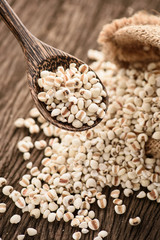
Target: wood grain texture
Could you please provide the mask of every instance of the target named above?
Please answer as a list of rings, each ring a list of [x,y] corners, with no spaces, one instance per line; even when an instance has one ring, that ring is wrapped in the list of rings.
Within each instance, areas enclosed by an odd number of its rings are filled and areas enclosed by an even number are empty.
[[[90,48],[98,48],[97,43],[97,37],[103,25],[115,18],[127,16],[132,12],[143,9],[160,11],[159,0],[134,1],[130,0],[53,0],[46,1],[42,0],[9,0],[9,2],[24,24],[36,37],[49,44],[76,56],[84,61],[87,61],[87,50]],[[16,118],[21,116],[26,117],[33,104],[29,91],[26,74],[23,54],[14,37],[10,32],[2,21],[0,21],[0,114],[0,176],[5,176],[8,180],[9,184],[13,185],[16,189],[20,189],[17,183],[22,175],[27,172],[25,167],[26,163],[22,160],[22,156],[18,151],[16,145],[18,140],[27,135],[27,131],[16,130],[13,123]],[[111,189],[106,187],[105,192],[108,199],[108,205],[105,210],[101,210],[95,205],[91,206],[96,210],[96,217],[100,219],[101,227],[109,232],[107,240],[160,240],[160,214],[159,205],[146,199],[142,200],[136,199],[136,194],[131,198],[123,200],[127,207],[127,212],[122,216],[115,215],[112,200],[109,196]],[[27,227],[35,227],[38,231],[38,235],[33,238],[26,236],[25,239],[46,240],[72,240],[71,236],[75,229],[71,228],[69,223],[59,222],[49,223],[44,219],[35,220],[26,213],[23,215],[21,223],[15,226],[9,223],[9,218],[15,213],[21,213],[8,198],[3,196],[0,189],[0,202],[7,202],[7,210],[6,214],[0,215],[0,237],[4,240],[15,240],[17,235],[22,234],[26,232]],[[128,219],[134,216],[140,216],[143,222],[135,228],[128,225]],[[33,150],[32,158],[35,165],[39,165],[42,155]],[[91,231],[88,235],[83,235],[82,240],[92,240],[98,233]],[[38,138],[43,138],[42,133]]]

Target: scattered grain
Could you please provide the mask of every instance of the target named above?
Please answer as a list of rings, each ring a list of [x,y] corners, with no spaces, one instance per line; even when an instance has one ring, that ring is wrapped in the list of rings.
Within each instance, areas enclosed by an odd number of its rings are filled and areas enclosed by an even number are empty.
[[[29,236],[33,236],[37,235],[37,230],[33,228],[27,228],[27,232]]]
[[[141,221],[140,217],[136,217],[134,218],[130,218],[129,220],[129,224],[133,226],[139,225]]]
[[[21,216],[17,214],[13,215],[10,219],[10,223],[13,224],[18,224],[21,220]]]

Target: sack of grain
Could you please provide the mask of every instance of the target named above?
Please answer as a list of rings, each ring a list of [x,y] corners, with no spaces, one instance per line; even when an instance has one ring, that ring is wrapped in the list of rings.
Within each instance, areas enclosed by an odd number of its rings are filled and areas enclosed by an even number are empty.
[[[128,18],[123,18],[115,20],[110,23],[105,25],[100,33],[98,38],[98,42],[102,45],[102,49],[104,53],[106,60],[112,61],[119,65],[127,66],[129,64],[135,63],[139,62],[145,64],[145,63],[154,62],[160,61],[160,17],[148,13],[143,11],[141,11]],[[146,154],[155,157],[160,158],[160,140],[150,138],[146,145]]]

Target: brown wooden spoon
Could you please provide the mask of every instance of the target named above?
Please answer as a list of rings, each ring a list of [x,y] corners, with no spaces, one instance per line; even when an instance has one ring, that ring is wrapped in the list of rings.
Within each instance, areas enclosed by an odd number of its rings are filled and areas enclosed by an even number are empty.
[[[4,0],[0,0],[0,15],[3,21],[5,22],[20,44],[24,53],[27,64],[27,76],[29,84],[30,91],[36,105],[36,106],[45,119],[56,126],[63,129],[71,131],[81,131],[89,129],[97,125],[102,119],[98,118],[95,122],[91,127],[85,124],[79,129],[74,128],[71,124],[65,123],[60,122],[51,116],[49,111],[46,108],[46,104],[39,101],[37,96],[40,91],[40,88],[37,83],[37,80],[40,76],[40,71],[44,70],[55,71],[58,66],[63,66],[65,69],[68,68],[70,63],[73,62],[80,66],[83,62],[71,55],[60,50],[50,46],[44,43],[31,34],[26,28],[12,9],[8,3]],[[108,100],[107,97],[102,100],[107,104]],[[97,79],[99,77],[96,75]]]

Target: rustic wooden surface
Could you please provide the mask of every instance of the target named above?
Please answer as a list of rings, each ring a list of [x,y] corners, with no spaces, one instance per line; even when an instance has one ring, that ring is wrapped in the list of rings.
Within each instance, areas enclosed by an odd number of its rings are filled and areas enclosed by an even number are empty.
[[[96,40],[99,32],[104,24],[115,18],[124,16],[128,16],[133,12],[143,9],[160,11],[159,0],[134,1],[130,0],[48,0],[8,0],[15,11],[26,26],[36,37],[49,44],[72,54],[87,62],[87,50],[90,48],[98,48]],[[20,177],[27,172],[25,168],[26,163],[22,160],[22,156],[18,151],[16,147],[17,141],[27,134],[27,131],[20,130],[16,130],[13,124],[14,120],[21,116],[26,117],[30,109],[33,105],[26,79],[25,64],[23,54],[16,40],[9,31],[4,23],[0,20],[0,176],[6,177],[9,183],[13,185],[16,189],[20,189],[17,183]],[[135,195],[131,198],[123,200],[127,207],[127,211],[122,217],[114,214],[112,201],[109,197],[110,190],[108,187],[105,191],[108,199],[108,207],[104,210],[100,210],[94,204],[93,208],[96,209],[96,215],[100,220],[101,228],[106,230],[110,233],[106,239],[111,240],[160,240],[160,212],[158,204],[145,200],[140,200],[136,199]],[[0,237],[3,240],[14,240],[18,234],[22,234],[26,232],[27,227],[35,227],[38,231],[38,235],[34,238],[25,237],[25,239],[46,240],[70,240],[75,229],[71,228],[69,223],[67,224],[62,221],[48,224],[45,219],[34,220],[26,212],[23,216],[20,224],[14,226],[9,223],[9,218],[15,213],[21,213],[21,211],[15,207],[11,200],[3,196],[0,189],[0,202],[7,202],[7,212],[0,215]],[[128,221],[129,217],[138,216],[142,217],[142,223],[136,227],[129,226]],[[88,235],[83,235],[82,240],[92,240],[98,233],[91,231]],[[34,163],[39,165],[42,155],[35,153],[32,158]]]

